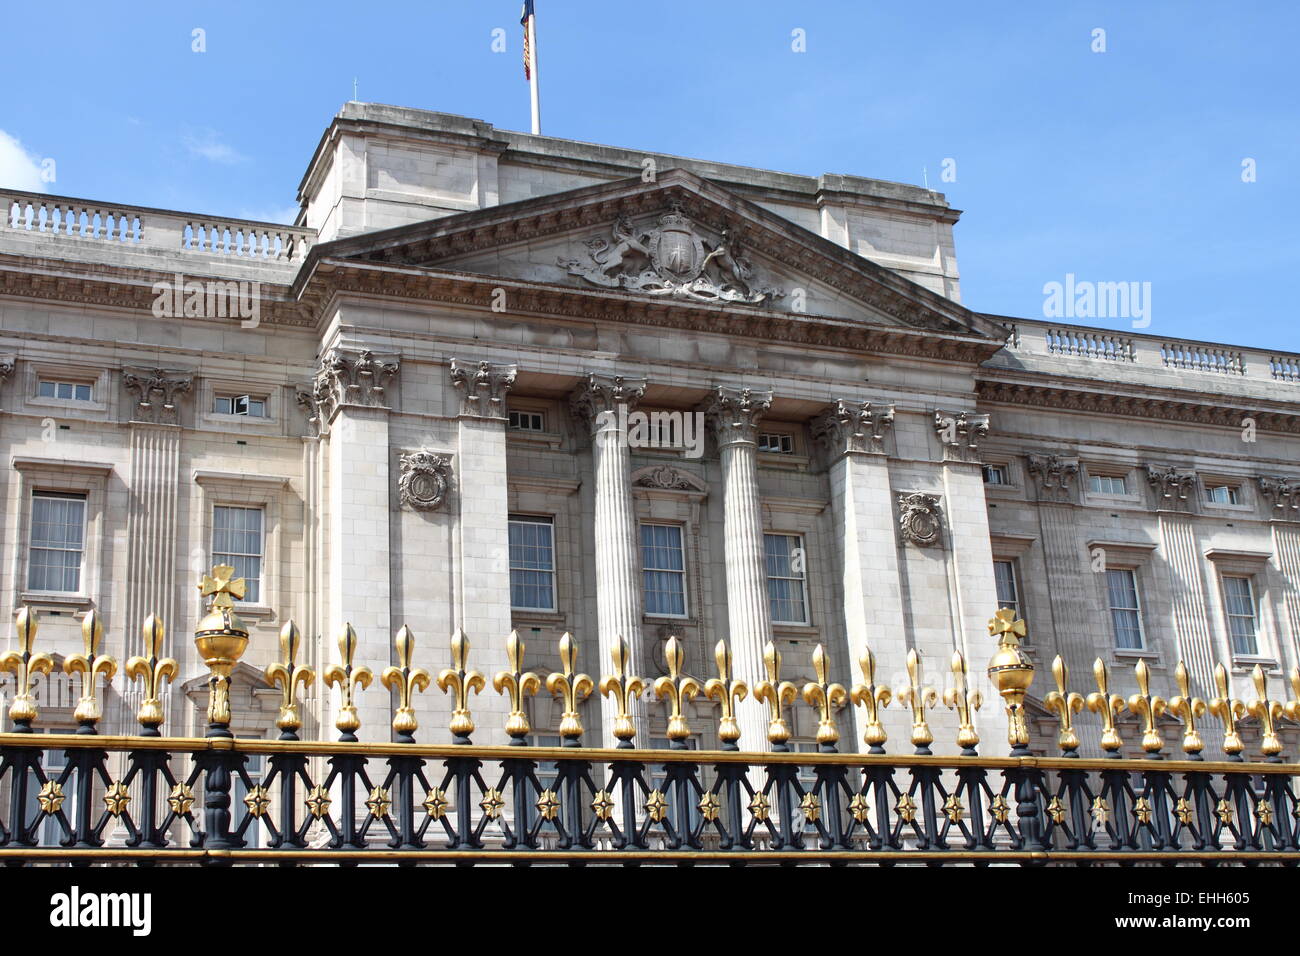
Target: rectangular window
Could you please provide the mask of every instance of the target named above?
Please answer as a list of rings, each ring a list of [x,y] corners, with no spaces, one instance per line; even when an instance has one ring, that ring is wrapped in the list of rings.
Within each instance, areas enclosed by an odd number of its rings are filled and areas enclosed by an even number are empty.
[[[1228,624],[1234,653],[1253,656],[1258,654],[1256,605],[1251,578],[1243,576],[1231,576],[1225,575],[1222,580]]]
[[[758,451],[767,453],[788,454],[794,454],[794,444],[793,435],[781,433],[760,433],[758,443]]]
[[[652,615],[684,617],[686,613],[685,590],[685,574],[682,530],[681,526],[642,524],[640,528],[641,551],[645,613]]]
[[[984,465],[982,470],[984,483],[992,485],[1005,485],[1009,484],[1008,469],[1006,465]]]
[[[764,534],[766,570],[771,619],[773,623],[794,624],[808,624],[806,593],[806,559],[801,536],[781,534]]]
[[[996,595],[999,608],[1009,608],[1016,612],[1018,618],[1022,613],[1020,606],[1020,593],[1017,563],[1013,560],[994,560]]]
[[[554,531],[552,519],[541,517],[511,516],[509,520],[509,547],[511,602],[515,609],[555,611],[554,564]]]
[[[1205,486],[1206,500],[1211,503],[1236,505],[1241,503],[1240,489],[1236,486],[1222,484],[1211,486]]]
[[[541,412],[508,410],[508,428],[517,430],[541,432],[545,430],[545,421],[544,416]]]
[[[79,593],[85,541],[86,495],[37,491],[32,496],[28,589],[36,591]]]
[[[47,380],[41,379],[38,385],[38,397],[53,398],[88,402],[92,400],[93,390],[92,384],[54,380]]]
[[[1117,649],[1142,649],[1144,645],[1139,599],[1135,571],[1128,569],[1111,569],[1106,571],[1109,603]]]
[[[1089,485],[1091,493],[1110,495],[1123,495],[1127,493],[1125,480],[1123,476],[1099,475],[1089,475]]]
[[[246,591],[242,601],[251,604],[259,604],[262,598],[260,584],[264,551],[263,539],[264,513],[260,507],[215,506],[213,513],[213,531],[212,554],[213,564],[226,564],[235,568],[235,576],[245,579]]]
[[[251,417],[267,417],[265,398],[243,395],[217,395],[214,399],[214,413],[240,415]]]

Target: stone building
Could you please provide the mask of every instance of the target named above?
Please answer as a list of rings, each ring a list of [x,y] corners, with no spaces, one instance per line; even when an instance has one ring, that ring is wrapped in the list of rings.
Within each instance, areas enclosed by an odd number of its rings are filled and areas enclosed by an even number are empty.
[[[36,194],[0,191],[0,494],[0,610],[39,609],[41,646],[62,658],[80,650],[79,616],[97,607],[107,623],[105,650],[121,660],[141,652],[145,616],[162,615],[181,671],[167,699],[166,734],[201,734],[207,675],[189,637],[201,613],[197,574],[228,562],[249,582],[238,611],[254,636],[234,679],[236,733],[273,737],[277,694],[261,677],[291,616],[306,637],[305,662],[319,669],[338,659],[337,634],[346,621],[358,632],[357,663],[386,667],[402,624],[416,634],[415,664],[438,673],[456,627],[471,641],[470,664],[489,677],[505,666],[505,635],[517,628],[534,672],[558,669],[557,638],[572,631],[582,670],[599,678],[620,635],[640,675],[661,674],[666,637],[680,634],[691,674],[713,676],[715,643],[728,641],[738,674],[754,685],[770,640],[783,654],[783,678],[812,677],[811,650],[825,645],[833,678],[851,687],[869,645],[880,683],[905,684],[907,651],[921,652],[926,683],[948,687],[951,653],[962,651],[977,682],[993,647],[985,623],[1000,602],[1028,621],[1037,751],[1054,752],[1054,724],[1039,707],[1057,653],[1070,668],[1070,689],[1090,692],[1098,656],[1121,694],[1135,690],[1133,664],[1148,661],[1155,691],[1171,696],[1181,658],[1200,697],[1214,697],[1214,665],[1224,663],[1240,697],[1257,663],[1281,696],[1300,639],[1300,356],[977,313],[962,304],[952,230],[960,214],[933,190],[844,175],[800,176],[516,133],[448,114],[349,102],[322,136],[300,185],[298,224],[285,226]],[[75,696],[66,676],[40,684],[41,728],[70,730]],[[446,741],[449,701],[434,687],[416,697],[420,741]],[[477,742],[504,742],[505,703],[489,689],[473,701]],[[377,684],[361,694],[362,739],[388,739],[389,693]],[[101,730],[131,732],[138,690],[118,673]],[[309,687],[307,736],[333,737],[331,690]],[[544,692],[529,704],[537,742],[555,741],[560,709]],[[989,753],[1003,750],[1004,721],[988,689],[978,725]],[[767,718],[752,697],[741,704],[742,748],[761,749]],[[636,714],[639,743],[662,745],[663,708],[643,701]],[[694,702],[696,745],[716,748],[713,702]],[[611,742],[611,711],[587,701],[588,742]],[[952,752],[955,722],[941,705],[934,713],[936,749]],[[794,746],[812,749],[815,713],[795,707]],[[907,712],[887,708],[891,752],[906,750]],[[862,736],[846,709],[843,747]]]

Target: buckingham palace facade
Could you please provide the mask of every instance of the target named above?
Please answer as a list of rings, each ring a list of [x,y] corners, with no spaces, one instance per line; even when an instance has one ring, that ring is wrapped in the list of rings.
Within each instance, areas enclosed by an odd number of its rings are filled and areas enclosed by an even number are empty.
[[[716,642],[729,641],[737,674],[756,685],[770,641],[791,680],[812,676],[811,649],[824,645],[834,679],[850,685],[869,646],[881,681],[901,686],[910,649],[939,686],[957,649],[979,670],[994,646],[986,627],[992,608],[1012,607],[1027,624],[1026,650],[1040,670],[1028,703],[1035,752],[1052,750],[1057,725],[1041,702],[1057,654],[1083,687],[1100,657],[1123,695],[1144,660],[1156,692],[1175,695],[1180,660],[1194,694],[1214,696],[1216,663],[1243,692],[1257,664],[1280,695],[1300,651],[1300,356],[974,312],[962,303],[953,232],[959,214],[934,190],[845,175],[800,176],[516,133],[454,115],[351,102],[329,123],[298,186],[299,219],[291,226],[0,190],[0,612],[36,609],[55,674],[37,681],[42,730],[73,730],[76,694],[61,662],[81,650],[80,618],[95,608],[105,621],[105,650],[121,660],[140,653],[145,617],[161,616],[180,670],[163,703],[173,733],[200,734],[209,683],[189,637],[205,609],[194,580],[213,565],[230,564],[247,584],[238,608],[252,639],[230,682],[237,737],[274,737],[278,694],[263,677],[289,617],[305,635],[304,661],[319,672],[337,659],[340,629],[355,628],[358,658],[378,671],[393,660],[393,633],[408,625],[423,667],[443,667],[449,634],[462,628],[484,674],[506,665],[506,635],[517,630],[535,671],[556,670],[560,635],[572,633],[583,671],[600,675],[622,639],[638,674],[663,674],[665,641],[679,636],[688,672],[711,675]],[[106,694],[101,733],[133,726],[140,692],[119,674]],[[318,683],[305,690],[304,738],[329,737],[336,693]],[[361,740],[389,739],[389,692],[373,687],[360,701]],[[485,692],[474,704],[482,742],[504,742],[505,699]],[[558,742],[559,704],[543,694],[528,701],[533,742]],[[742,741],[759,748],[768,722],[753,697],[737,705]],[[641,702],[631,713],[642,746],[664,740],[661,710]],[[614,712],[593,695],[583,716],[592,735],[610,744]],[[413,704],[423,724],[444,727],[450,699],[424,693]],[[814,748],[815,712],[792,710],[792,747]],[[862,747],[861,714],[843,713],[844,748]],[[714,721],[699,719],[697,748],[715,750]],[[898,707],[884,711],[891,733],[910,719]],[[996,706],[976,718],[1002,733]],[[701,716],[718,705],[701,697],[689,704]]]

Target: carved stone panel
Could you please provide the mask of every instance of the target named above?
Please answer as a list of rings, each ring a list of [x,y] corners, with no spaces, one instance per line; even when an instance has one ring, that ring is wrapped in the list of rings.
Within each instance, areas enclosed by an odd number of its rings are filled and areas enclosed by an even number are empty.
[[[955,413],[936,410],[934,422],[936,431],[944,448],[944,455],[946,460],[972,460],[977,453],[979,443],[989,433],[990,419],[989,414],[976,414],[963,411]]]
[[[1039,500],[1058,501],[1072,501],[1073,484],[1079,472],[1079,463],[1077,457],[1048,454],[1029,454],[1028,459],[1028,473],[1036,482]]]
[[[1154,491],[1156,508],[1160,510],[1192,511],[1197,477],[1195,472],[1182,470],[1172,466],[1146,465],[1147,478]]]
[[[1300,521],[1300,479],[1277,476],[1259,476],[1257,480],[1262,496],[1270,505],[1270,517],[1285,520]]]
[[[943,520],[939,497],[926,493],[900,493],[897,499],[900,512],[899,523],[903,540],[924,547],[929,547],[942,543]]]
[[[399,459],[400,473],[398,484],[399,499],[402,505],[421,511],[432,511],[443,507],[451,488],[452,474],[450,457],[424,450],[400,455]]]
[[[485,361],[474,363],[452,359],[450,363],[450,376],[453,385],[461,395],[461,415],[495,418],[506,418],[506,395],[516,380],[517,366],[512,364],[496,364]]]
[[[704,235],[675,202],[656,222],[637,225],[626,215],[619,215],[611,226],[609,238],[598,236],[584,240],[585,254],[582,258],[557,258],[557,266],[593,285],[656,296],[673,296],[697,301],[760,304],[785,296],[784,290],[762,283],[753,262],[745,255],[743,238],[733,226],[724,224],[715,236]]]

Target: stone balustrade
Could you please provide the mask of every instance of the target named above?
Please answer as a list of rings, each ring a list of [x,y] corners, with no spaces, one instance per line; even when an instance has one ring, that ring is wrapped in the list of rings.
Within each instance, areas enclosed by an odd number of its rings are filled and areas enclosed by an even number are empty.
[[[10,190],[0,192],[0,252],[32,238],[45,240],[68,239],[86,242],[86,247],[70,255],[95,261],[105,254],[114,255],[125,251],[177,253],[206,259],[204,266],[211,271],[221,271],[220,259],[251,264],[298,267],[315,241],[315,229],[237,219],[223,219],[178,212]],[[71,257],[61,249],[60,257]]]

